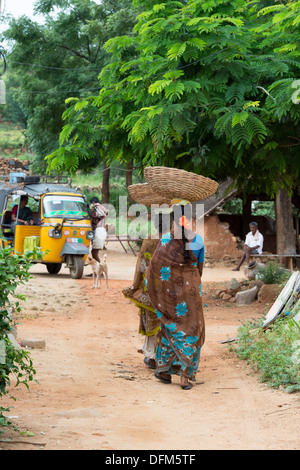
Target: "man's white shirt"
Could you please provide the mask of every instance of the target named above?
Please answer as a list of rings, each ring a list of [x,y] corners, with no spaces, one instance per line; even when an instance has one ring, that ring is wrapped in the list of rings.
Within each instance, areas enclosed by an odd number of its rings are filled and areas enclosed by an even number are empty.
[[[253,234],[251,231],[247,234],[245,241],[245,244],[249,246],[251,248],[256,246],[259,245],[259,246],[257,249],[257,250],[260,255],[262,252],[263,247],[263,243],[264,239],[262,234],[257,230],[256,231],[254,235]]]

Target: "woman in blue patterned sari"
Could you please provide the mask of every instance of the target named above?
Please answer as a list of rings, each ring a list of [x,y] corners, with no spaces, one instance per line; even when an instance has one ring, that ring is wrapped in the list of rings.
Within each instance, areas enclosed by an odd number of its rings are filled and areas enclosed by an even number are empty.
[[[146,283],[150,298],[160,322],[159,342],[156,351],[156,369],[155,376],[164,383],[171,383],[172,374],[180,375],[180,385],[185,390],[190,389],[193,385],[188,381],[194,378],[198,368],[200,356],[200,351],[205,339],[205,327],[202,306],[201,279],[204,257],[204,246],[202,237],[191,230],[191,204],[173,206],[174,225],[171,231],[163,236],[153,256],[146,274]]]

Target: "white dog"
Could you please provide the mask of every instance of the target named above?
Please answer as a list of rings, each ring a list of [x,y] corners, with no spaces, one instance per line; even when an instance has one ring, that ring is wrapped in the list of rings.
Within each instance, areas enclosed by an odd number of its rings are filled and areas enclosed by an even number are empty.
[[[103,261],[100,263],[97,261],[89,254],[87,258],[87,263],[92,266],[93,275],[93,279],[94,283],[93,288],[101,287],[101,275],[104,274],[106,279],[106,289],[108,289],[108,267],[106,263],[106,260],[107,256],[105,253],[103,256]]]

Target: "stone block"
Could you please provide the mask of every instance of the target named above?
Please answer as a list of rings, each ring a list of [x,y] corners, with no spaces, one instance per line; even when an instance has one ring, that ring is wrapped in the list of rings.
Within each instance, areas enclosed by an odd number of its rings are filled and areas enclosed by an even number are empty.
[[[232,296],[226,292],[222,292],[224,293],[221,293],[220,298],[223,300],[227,300],[231,299]]]
[[[256,286],[254,286],[254,287],[245,291],[243,291],[237,292],[236,297],[235,295],[236,304],[241,305],[248,305],[255,301],[256,296],[258,291],[258,287]]]
[[[227,293],[231,295],[235,295],[238,291],[240,288],[240,283],[236,280],[238,279],[232,278],[226,285],[226,289]]]
[[[21,347],[25,347],[31,349],[45,349],[45,340],[39,339],[25,339],[21,340]]]
[[[249,288],[254,288],[252,287],[257,286],[259,291],[264,284],[265,283],[261,280],[251,280],[249,283]]]
[[[276,284],[264,284],[261,288],[258,295],[258,301],[261,303],[274,303],[281,291],[281,288]]]

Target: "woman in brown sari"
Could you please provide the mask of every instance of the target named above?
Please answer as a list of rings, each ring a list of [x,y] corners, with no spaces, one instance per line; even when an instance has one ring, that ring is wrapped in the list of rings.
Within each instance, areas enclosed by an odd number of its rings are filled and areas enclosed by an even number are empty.
[[[143,240],[142,246],[138,256],[134,278],[132,286],[123,289],[123,295],[137,306],[139,310],[139,317],[140,317],[138,333],[144,336],[145,340],[143,345],[139,352],[144,353],[144,363],[155,370],[155,358],[156,336],[160,326],[159,321],[152,306],[148,293],[145,288],[145,272],[150,263],[151,258],[160,240],[147,238]]]
[[[146,286],[153,306],[160,321],[159,341],[156,350],[156,368],[155,377],[165,383],[171,383],[171,374],[180,374],[180,384],[183,389],[188,391],[192,386],[188,379],[194,379],[199,365],[200,351],[205,339],[205,329],[202,305],[201,279],[204,257],[204,245],[202,237],[191,230],[191,204],[173,206],[174,225],[172,231],[163,236],[155,252],[152,257],[150,265],[146,273]]]
[[[158,232],[158,238],[154,239],[148,238],[144,239],[138,256],[133,283],[130,287],[123,289],[123,295],[137,306],[139,310],[139,317],[140,317],[138,333],[145,337],[143,347],[138,351],[144,354],[144,363],[152,369],[156,369],[155,358],[155,351],[157,343],[157,334],[160,328],[160,322],[151,303],[148,292],[145,287],[145,274],[147,269],[150,264],[151,258],[157,247],[160,239],[163,233],[170,229],[170,222],[167,227],[163,225],[162,214],[159,212],[155,214],[154,225]]]

